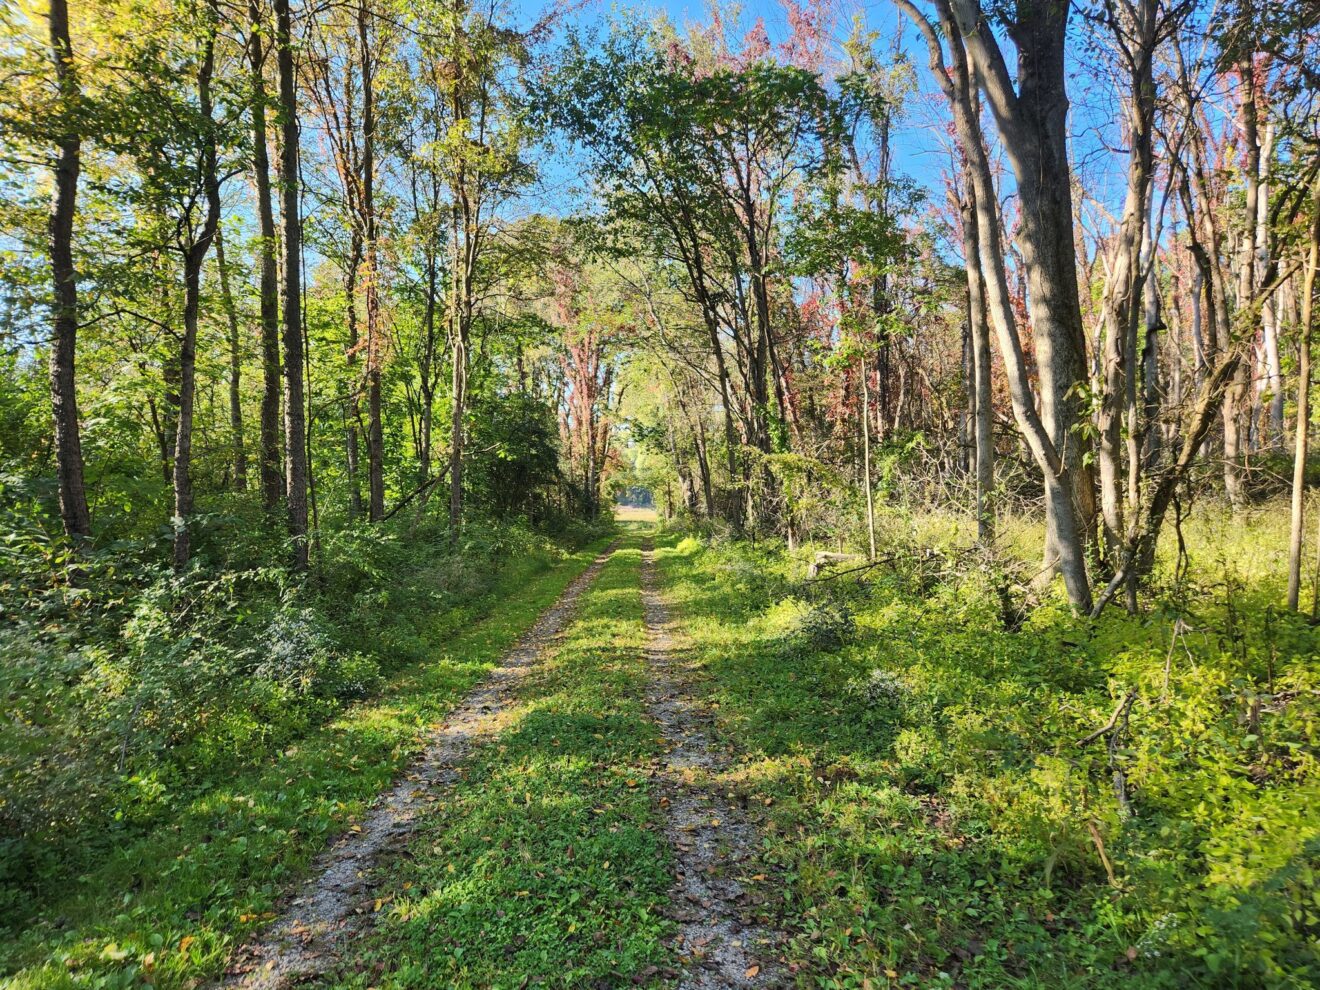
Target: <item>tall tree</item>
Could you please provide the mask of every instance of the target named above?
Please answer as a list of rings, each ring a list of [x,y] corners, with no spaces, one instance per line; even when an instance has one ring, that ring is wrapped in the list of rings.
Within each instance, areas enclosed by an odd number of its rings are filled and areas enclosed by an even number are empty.
[[[201,52],[197,73],[197,181],[204,206],[201,217],[197,219],[192,201],[185,209],[179,227],[184,281],[183,331],[178,360],[179,383],[177,425],[173,464],[174,518],[173,564],[176,570],[183,570],[189,562],[191,549],[190,522],[194,501],[192,470],[192,447],[196,398],[196,357],[201,288],[202,265],[217,233],[221,210],[218,146],[212,90],[215,67],[215,46],[219,15],[212,0],[203,18]]]
[[[263,504],[268,514],[274,512],[283,496],[284,486],[281,467],[280,438],[281,375],[280,362],[278,265],[276,256],[277,242],[272,196],[267,132],[264,35],[266,31],[259,0],[250,0],[248,50],[250,69],[252,133],[252,170],[258,226],[260,324],[262,377],[259,466]]]
[[[58,93],[58,103],[54,192],[49,218],[49,250],[53,284],[52,337],[49,361],[49,376],[54,426],[54,442],[60,511],[65,534],[79,541],[91,536],[90,515],[85,492],[75,368],[79,320],[77,279],[72,244],[81,158],[81,141],[79,129],[81,91],[71,41],[67,0],[51,0],[49,14],[50,44]]]
[[[378,223],[375,198],[377,129],[376,120],[376,100],[374,80],[376,53],[372,40],[373,18],[366,0],[358,8],[357,23],[362,89],[362,161],[361,194],[367,347],[369,518],[375,523],[384,517],[384,448],[382,418],[382,343],[379,272]]]
[[[1004,26],[1016,52],[1016,84],[981,0],[951,0],[951,11],[1002,140],[1021,203],[1021,229],[1015,243],[1023,263],[1040,391],[1040,416],[1063,471],[1060,481],[1068,487],[1072,519],[1058,518],[1063,501],[1047,499],[1047,566],[1078,556],[1078,548],[1063,546],[1069,532],[1085,543],[1096,515],[1094,475],[1090,466],[1090,442],[1077,427],[1084,413],[1077,387],[1089,379],[1077,277],[1071,171],[1068,158],[1067,97],[1065,55],[1069,5],[1050,0],[1016,0],[1003,9]],[[1089,592],[1083,592],[1080,573],[1068,578],[1077,603],[1089,602]]]
[[[1306,463],[1309,444],[1311,369],[1311,355],[1317,271],[1320,267],[1320,178],[1314,184],[1309,244],[1301,292],[1298,347],[1300,356],[1298,372],[1296,424],[1291,504],[1287,602],[1290,609],[1296,611],[1299,603],[1303,541]]]
[[[1005,272],[1005,259],[991,171],[972,95],[976,85],[977,63],[969,58],[972,41],[964,48],[964,34],[956,21],[949,0],[935,0],[941,27],[949,46],[950,61],[948,69],[937,30],[909,0],[898,0],[926,38],[932,69],[954,110],[955,127],[963,155],[970,164],[976,210],[981,269],[990,316],[996,330],[1007,375],[1015,418],[1045,479],[1049,565],[1061,573],[1071,602],[1080,610],[1089,611],[1093,605],[1084,549],[1085,516],[1075,497],[1078,486],[1071,473],[1080,468],[1068,459],[1065,444],[1072,443],[1070,425],[1059,437],[1058,428],[1067,421],[1068,407],[1054,404],[1061,398],[1059,370],[1070,366],[1065,358],[1072,344],[1041,353],[1040,338],[1050,333],[1050,323],[1032,326],[1036,334],[1038,362],[1048,358],[1058,362],[1053,376],[1047,376],[1042,367],[1039,411],[1031,384]],[[1052,424],[1045,416],[1046,409],[1054,412]],[[1048,272],[1036,275],[1048,282]],[[1075,292],[1075,272],[1069,277]]]
[[[306,570],[309,561],[308,520],[308,470],[302,313],[302,220],[300,206],[300,155],[292,23],[289,0],[274,0],[280,106],[281,204],[284,261],[283,335],[286,489],[288,529],[293,545],[293,567]]]
[[[242,405],[242,368],[243,360],[237,307],[232,290],[229,270],[223,244],[223,226],[218,226],[215,233],[216,259],[221,289],[222,303],[227,323],[229,355],[229,400],[232,455],[232,484],[235,491],[244,492],[247,486],[247,463]]]

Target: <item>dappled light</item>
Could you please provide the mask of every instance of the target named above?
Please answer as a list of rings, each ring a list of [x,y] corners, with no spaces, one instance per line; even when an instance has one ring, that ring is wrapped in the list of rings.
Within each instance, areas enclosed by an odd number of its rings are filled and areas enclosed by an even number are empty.
[[[1320,513],[1312,384],[1320,229],[1320,6],[1187,0],[764,0],[612,5],[538,0],[27,0],[0,6],[0,984],[18,989],[622,990],[1039,990],[1320,987]]]

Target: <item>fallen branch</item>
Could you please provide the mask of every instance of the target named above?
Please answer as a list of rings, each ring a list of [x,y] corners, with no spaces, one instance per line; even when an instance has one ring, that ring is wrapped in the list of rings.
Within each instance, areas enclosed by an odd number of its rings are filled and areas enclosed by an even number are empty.
[[[438,474],[426,480],[406,496],[397,504],[381,517],[381,522],[390,519],[424,492],[434,487],[447,476],[449,469],[448,464]]]
[[[1121,817],[1130,817],[1133,813],[1126,789],[1125,774],[1117,758],[1119,741],[1128,728],[1130,711],[1138,693],[1135,688],[1127,693],[1114,710],[1107,724],[1079,741],[1078,745],[1083,746],[1106,734],[1109,734],[1108,748],[1108,764],[1111,771],[1115,795],[1119,805]]]

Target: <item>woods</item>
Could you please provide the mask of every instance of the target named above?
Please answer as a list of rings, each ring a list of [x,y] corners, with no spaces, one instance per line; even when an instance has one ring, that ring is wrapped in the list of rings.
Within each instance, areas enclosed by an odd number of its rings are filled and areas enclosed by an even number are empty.
[[[295,564],[303,566],[319,455],[328,511],[383,518],[388,478],[432,480],[438,390],[444,390],[450,528],[463,522],[465,433],[474,387],[502,388],[471,363],[520,320],[551,326],[551,252],[539,221],[515,216],[553,148],[580,157],[600,195],[569,235],[574,267],[608,271],[626,327],[613,336],[607,362],[646,350],[671,364],[665,401],[683,410],[668,469],[697,493],[696,514],[795,543],[825,533],[794,504],[841,498],[836,475],[874,492],[867,454],[915,440],[926,463],[911,470],[994,532],[995,458],[1014,460],[1011,487],[1043,485],[1047,540],[1042,581],[1056,571],[1082,612],[1117,574],[1131,610],[1173,494],[1203,484],[1219,462],[1224,497],[1240,511],[1259,489],[1253,462],[1283,455],[1297,431],[1284,408],[1298,403],[1316,140],[1305,19],[1280,11],[1256,26],[1247,12],[1132,2],[1071,11],[1025,2],[1003,23],[973,4],[903,2],[888,49],[858,25],[838,51],[826,39],[829,12],[794,7],[785,38],[772,42],[761,19],[742,35],[720,17],[686,37],[671,24],[614,24],[597,44],[551,15],[520,31],[497,9],[436,5],[402,27],[365,5],[295,25],[292,10],[181,8],[150,43],[95,15],[78,26],[137,63],[133,75],[96,80],[97,60],[72,58],[68,19],[51,11],[49,45],[9,55],[47,59],[51,88],[10,86],[17,134],[56,157],[12,164],[15,182],[54,180],[47,242],[18,225],[12,235],[50,259],[51,404],[63,531],[86,539],[72,315],[95,329],[86,349],[99,352],[104,330],[134,322],[178,342],[150,408],[174,498],[176,566],[189,560],[196,319],[230,322],[232,485],[246,484],[243,404],[259,393],[257,457],[266,509],[284,501]],[[1097,173],[1126,190],[1114,197],[1072,179],[1067,69],[1070,43],[1096,53],[1095,76],[1114,88],[1113,160]],[[895,163],[893,141],[918,73],[899,41],[904,33],[926,57],[950,132],[940,190],[920,187]],[[165,241],[85,271],[82,309],[73,261],[80,159],[99,170],[128,162],[143,178],[102,182],[80,221],[108,231],[157,210]],[[260,392],[245,391],[240,314],[255,292],[260,306]],[[122,100],[168,113],[173,132],[124,131],[110,111]],[[179,252],[178,299],[124,282]],[[386,439],[390,382],[403,389],[412,451]],[[544,403],[583,392],[559,358]],[[322,300],[338,292],[345,326],[333,348]],[[238,252],[211,251],[225,209]],[[594,514],[598,471],[588,468],[580,500]],[[207,269],[220,294],[201,314]],[[994,427],[1011,410],[1019,445]],[[183,157],[165,167],[141,143]],[[343,395],[314,397],[318,374]],[[954,492],[975,477],[976,505]],[[341,432],[339,456],[316,437]],[[50,93],[49,114],[23,116]]]
[[[550,675],[547,699],[613,684],[598,651],[618,648],[632,666],[599,718],[656,722],[653,643],[690,642],[694,664],[665,674],[729,740],[728,774],[765,772],[767,803],[745,823],[778,886],[750,921],[776,948],[736,963],[770,986],[1029,985],[1021,945],[1053,946],[1045,986],[1174,985],[1181,965],[1203,986],[1298,986],[1315,976],[1316,715],[1320,558],[1312,389],[1320,235],[1320,15],[1308,5],[1164,0],[898,0],[877,6],[781,1],[643,10],[451,0],[101,0],[42,0],[0,8],[0,695],[0,913],[14,916],[0,970],[23,986],[104,984],[132,941],[132,981],[184,986],[215,977],[331,839],[427,747],[426,733],[483,681],[597,554],[616,602],[585,599],[607,635],[557,620],[586,666]],[[245,789],[268,796],[273,832],[222,859],[223,880],[191,866],[150,894],[162,944],[103,908],[117,882],[147,893],[138,862],[210,846],[207,801]],[[516,971],[529,982],[626,979],[663,985],[692,954],[638,920],[628,936]],[[657,859],[623,885],[662,915],[669,813],[633,789],[651,755],[626,729],[580,742],[631,768],[608,820]],[[418,977],[382,943],[391,985],[500,986],[500,955]],[[300,833],[275,778],[302,751],[315,833]],[[985,918],[955,924],[918,902],[897,861]],[[880,851],[847,816],[889,828],[872,803],[909,809],[912,827]],[[614,520],[618,501],[657,508],[656,529]],[[471,756],[494,781],[508,768],[478,747]],[[1157,929],[1168,958],[1130,948]],[[417,883],[444,884],[440,866],[420,859]],[[222,887],[237,894],[194,934]],[[703,689],[739,715],[704,710]],[[857,875],[847,895],[824,870]],[[562,655],[537,643],[528,665]]]

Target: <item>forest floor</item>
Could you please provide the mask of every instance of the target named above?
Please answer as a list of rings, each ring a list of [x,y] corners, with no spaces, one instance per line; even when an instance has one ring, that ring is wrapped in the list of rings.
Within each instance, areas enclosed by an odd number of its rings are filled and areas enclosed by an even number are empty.
[[[716,988],[1048,987],[1309,986],[1320,967],[1309,935],[1315,805],[1313,630],[1246,603],[1274,591],[1212,561],[1196,606],[1204,632],[1189,632],[1162,613],[1085,625],[1060,606],[1040,606],[1021,629],[1006,628],[991,590],[931,578],[926,555],[869,575],[807,583],[802,560],[776,550],[687,538],[634,521],[607,547],[600,543],[508,595],[438,656],[272,762],[219,803],[213,796],[88,875],[9,951],[12,987],[312,987],[360,990]],[[1130,684],[1141,687],[1128,756],[1081,744]],[[1126,789],[1139,814],[1129,823],[1112,810],[1113,760],[1127,759]],[[1176,864],[1154,873],[1143,865],[1173,849]],[[1231,547],[1217,530],[1196,545]],[[1261,650],[1239,650],[1220,628]],[[1239,688],[1266,678],[1269,694]]]

